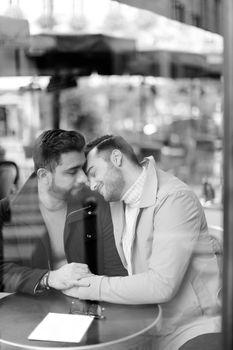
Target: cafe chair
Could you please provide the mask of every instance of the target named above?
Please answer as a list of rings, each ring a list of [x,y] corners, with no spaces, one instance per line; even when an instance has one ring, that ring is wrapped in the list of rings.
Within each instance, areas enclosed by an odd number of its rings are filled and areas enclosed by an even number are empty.
[[[188,341],[178,349],[181,350],[202,350],[207,348],[210,349],[222,349],[222,333],[210,333],[208,334],[204,334],[193,338]],[[208,227],[209,233],[213,241],[215,252],[220,269],[220,272],[222,276],[223,246],[223,228],[219,226],[215,225],[209,225]],[[221,309],[222,305],[222,280],[219,286],[218,297],[218,304]]]
[[[223,228],[219,226],[215,225],[208,225],[208,227],[209,233],[216,243],[217,243],[218,247],[219,254],[222,254],[223,252]]]
[[[4,160],[5,161],[0,161],[0,199],[1,199],[8,196],[13,193],[17,189],[19,178],[19,169],[16,163],[12,161],[8,161]]]
[[[216,255],[219,268],[221,277],[221,280],[218,293],[218,303],[221,308],[222,304],[222,283],[223,263],[223,228],[219,226],[213,225],[209,225],[208,227],[210,236],[213,238],[214,245],[215,249],[215,255]]]
[[[219,226],[213,225],[209,225],[208,228],[210,236],[212,237],[215,251],[215,254],[217,258],[218,264],[221,272],[222,274],[223,266],[223,228]]]

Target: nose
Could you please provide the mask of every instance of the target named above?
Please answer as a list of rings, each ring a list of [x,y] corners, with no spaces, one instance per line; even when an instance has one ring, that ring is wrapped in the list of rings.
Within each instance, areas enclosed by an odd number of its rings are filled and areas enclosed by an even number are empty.
[[[90,179],[89,180],[89,186],[92,191],[95,191],[96,187],[96,181],[92,178]]]
[[[85,184],[88,185],[88,179],[85,173],[82,169],[80,169],[77,174],[75,184],[77,185],[81,184]]]

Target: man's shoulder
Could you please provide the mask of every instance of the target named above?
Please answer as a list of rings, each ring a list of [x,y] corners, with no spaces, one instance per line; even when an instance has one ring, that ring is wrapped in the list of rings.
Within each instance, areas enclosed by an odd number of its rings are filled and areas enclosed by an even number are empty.
[[[37,177],[35,173],[32,173],[13,198],[12,197],[11,203],[11,207],[20,205],[25,206],[29,206],[33,205],[34,206],[37,201],[38,197],[38,186]]]
[[[195,195],[193,191],[189,186],[189,185],[185,183],[181,180],[172,174],[168,172],[166,172],[160,169],[157,169],[158,184],[158,188],[157,197],[161,199],[162,198],[170,194],[174,194],[182,192],[193,196]]]
[[[149,180],[150,181],[152,176],[153,177],[155,178],[155,184],[157,191],[157,196],[161,196],[165,195],[169,193],[173,193],[179,191],[191,191],[191,189],[188,185],[178,178],[171,173],[160,168],[153,157],[146,157],[144,163],[147,168]],[[153,184],[152,180],[151,183]]]

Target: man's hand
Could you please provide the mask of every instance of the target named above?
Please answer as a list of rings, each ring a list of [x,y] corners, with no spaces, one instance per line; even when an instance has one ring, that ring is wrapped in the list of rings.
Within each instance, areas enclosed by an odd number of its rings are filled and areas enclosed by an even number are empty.
[[[86,276],[79,281],[81,285],[77,286],[67,289],[62,290],[62,292],[66,295],[83,300],[101,300],[101,283],[105,276],[95,275],[91,274],[93,275]]]
[[[80,288],[78,287],[73,287],[68,289],[62,290],[62,293],[68,296],[70,296],[74,298],[80,298]]]
[[[81,286],[88,287],[90,283],[84,282],[86,281],[79,282],[80,279],[84,277],[91,276],[92,274],[89,269],[88,265],[79,263],[71,263],[63,266],[57,270],[51,271],[50,272],[48,280],[49,287],[59,290],[65,290],[74,287]]]

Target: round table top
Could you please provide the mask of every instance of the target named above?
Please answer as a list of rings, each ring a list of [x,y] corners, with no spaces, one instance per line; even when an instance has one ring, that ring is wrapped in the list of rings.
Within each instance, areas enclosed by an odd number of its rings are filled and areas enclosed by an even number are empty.
[[[70,350],[75,348],[82,349],[87,349],[100,348],[100,344],[109,345],[111,350],[111,345],[136,337],[156,328],[161,318],[161,308],[155,305],[130,305],[112,304],[103,302],[97,303],[104,308],[103,314],[105,319],[94,319],[81,341],[78,343],[69,343],[27,340],[30,334],[49,312],[69,314],[74,307],[85,309],[93,302],[83,301],[63,295],[62,293],[55,291],[49,291],[42,295],[33,296],[22,294],[13,294],[0,300],[0,347],[4,344],[10,347],[32,348],[36,349],[41,348],[56,348],[66,347]]]

